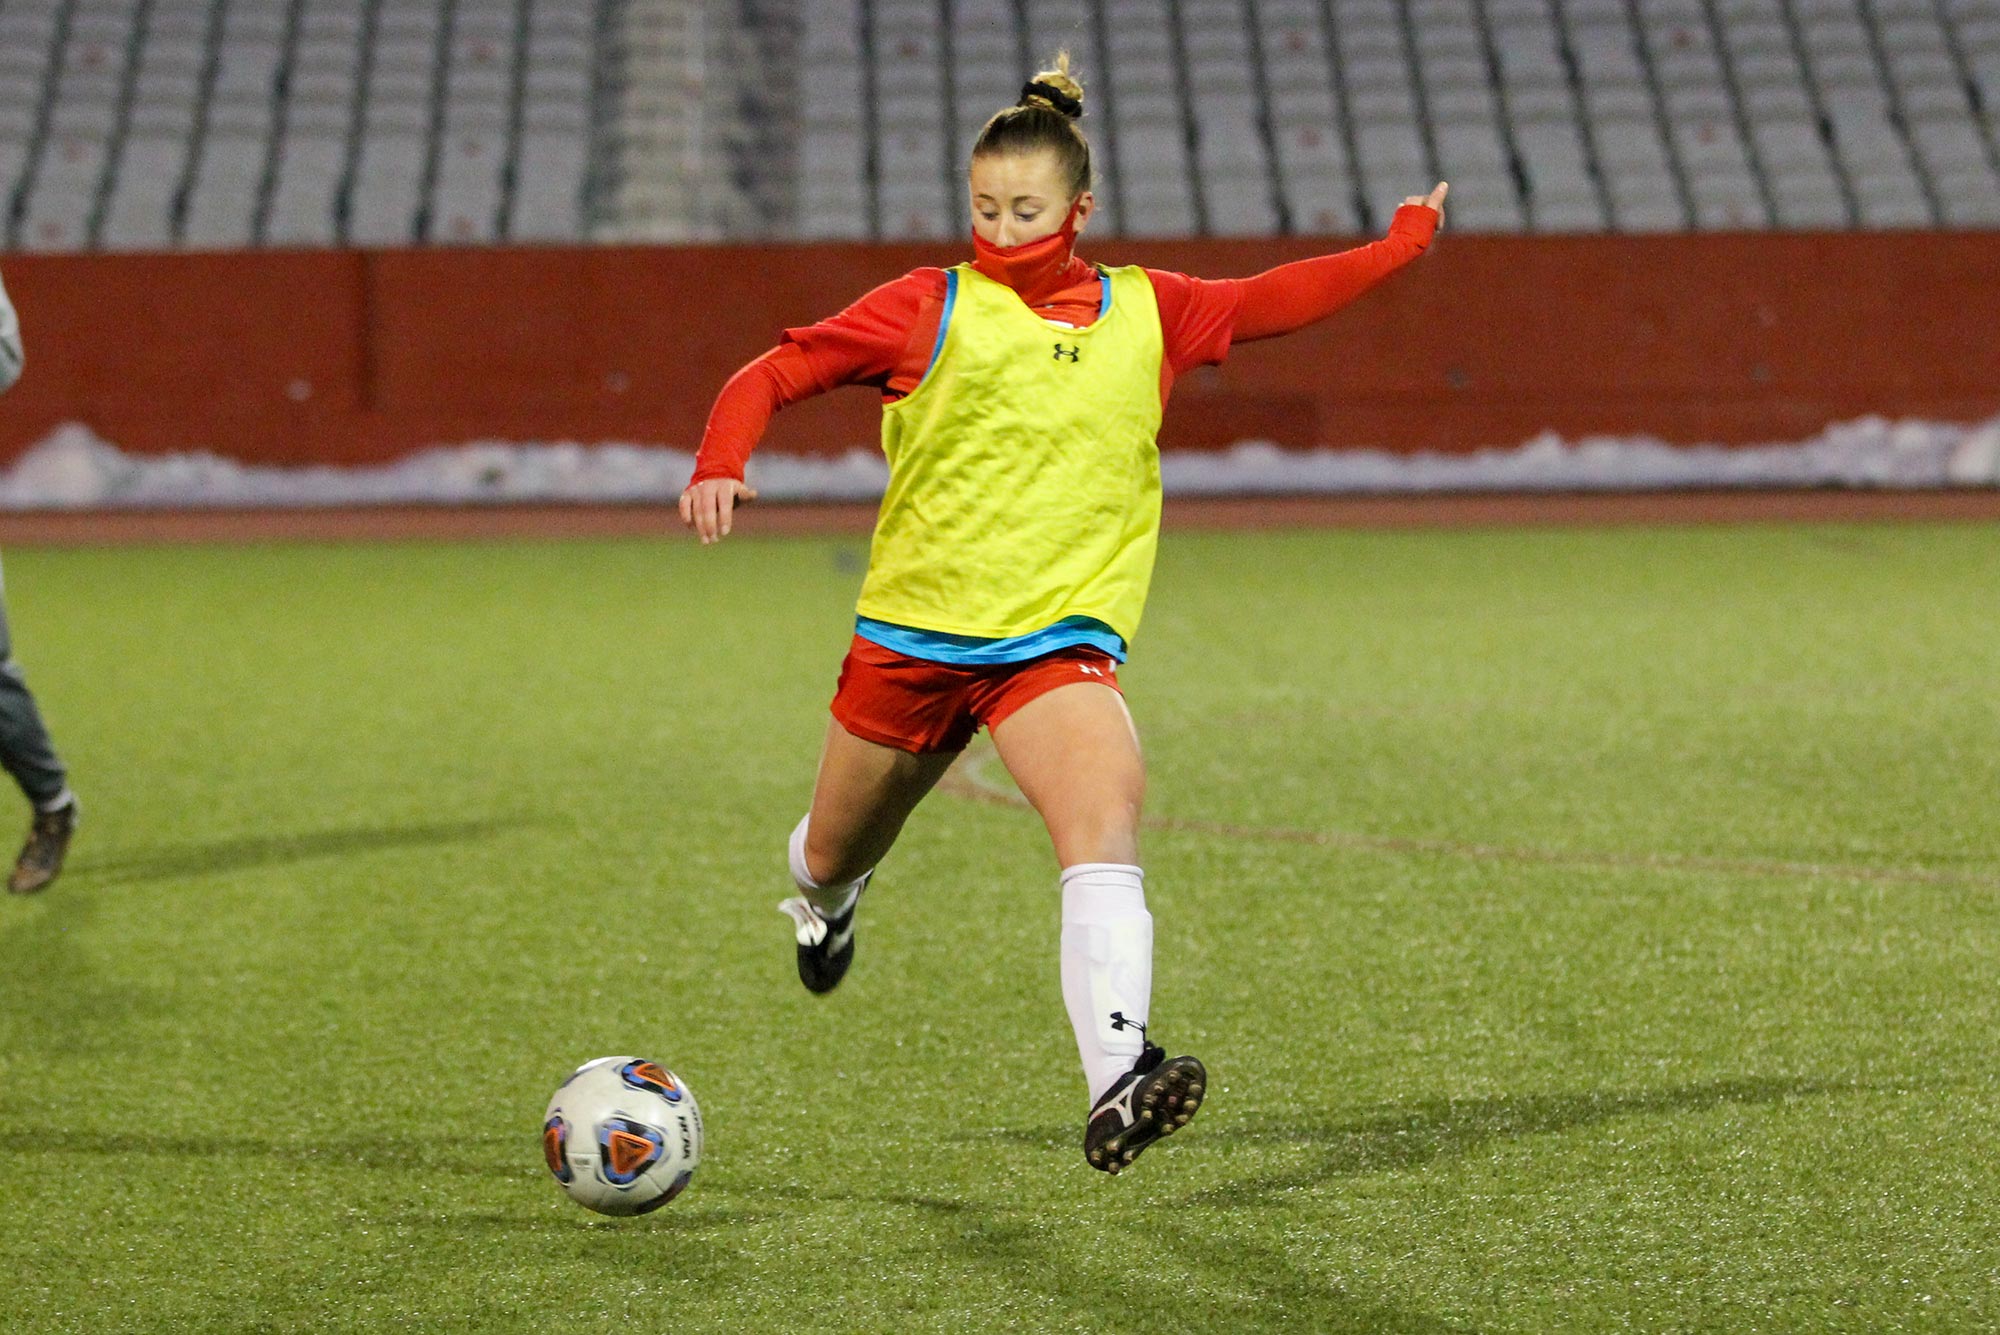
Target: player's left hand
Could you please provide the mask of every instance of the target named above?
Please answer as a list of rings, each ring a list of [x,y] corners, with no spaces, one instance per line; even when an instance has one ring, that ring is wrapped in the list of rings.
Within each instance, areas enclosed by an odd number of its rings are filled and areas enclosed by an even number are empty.
[[[1449,189],[1448,182],[1440,181],[1427,196],[1408,196],[1403,201],[1404,206],[1421,206],[1430,208],[1438,214],[1438,227],[1442,228],[1444,221],[1444,202]]]

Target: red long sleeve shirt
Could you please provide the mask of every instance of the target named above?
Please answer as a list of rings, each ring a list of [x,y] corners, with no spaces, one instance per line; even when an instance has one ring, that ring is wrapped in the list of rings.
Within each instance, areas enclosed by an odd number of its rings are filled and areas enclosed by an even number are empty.
[[[711,412],[690,484],[717,478],[742,479],[745,463],[777,409],[844,385],[875,385],[890,402],[913,390],[929,368],[945,300],[946,274],[942,268],[921,268],[873,290],[838,315],[805,328],[787,329],[780,345],[744,367],[726,383]],[[1440,216],[1427,206],[1400,207],[1385,238],[1355,249],[1287,264],[1246,279],[1205,280],[1170,271],[1146,270],[1158,301],[1165,346],[1160,385],[1164,403],[1176,377],[1198,366],[1221,363],[1233,344],[1292,332],[1335,313],[1427,249]],[[1098,318],[1101,291],[1096,266],[1072,257],[1057,292],[1031,309],[1044,319],[1078,328]]]

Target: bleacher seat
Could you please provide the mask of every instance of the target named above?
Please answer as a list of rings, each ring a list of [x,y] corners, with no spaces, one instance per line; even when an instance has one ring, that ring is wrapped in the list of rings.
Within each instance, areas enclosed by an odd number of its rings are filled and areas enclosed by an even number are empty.
[[[0,198],[10,202],[6,238],[13,245],[54,249],[365,243],[399,245],[416,241],[579,240],[589,235],[583,198],[598,126],[599,28],[593,6],[554,0],[5,0],[0,5]]]
[[[0,0],[0,186],[6,246],[49,249],[723,238],[742,236],[949,238],[964,233],[964,154],[988,115],[1013,101],[1024,76],[1061,46],[1088,82],[1102,235],[1349,233],[1380,228],[1399,199],[1450,178],[1454,226],[1469,231],[1669,231],[1694,229],[2000,226],[2000,4],[1993,0],[896,0],[741,0],[717,6],[645,0]]]

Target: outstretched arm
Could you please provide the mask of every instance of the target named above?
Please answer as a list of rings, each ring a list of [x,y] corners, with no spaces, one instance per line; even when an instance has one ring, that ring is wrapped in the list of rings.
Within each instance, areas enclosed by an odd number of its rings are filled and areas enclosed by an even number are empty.
[[[1168,271],[1147,270],[1158,298],[1166,349],[1162,388],[1196,367],[1222,363],[1234,342],[1280,336],[1324,319],[1359,297],[1426,249],[1442,220],[1442,208],[1447,188],[1442,182],[1427,196],[1406,198],[1384,239],[1361,247],[1283,265],[1248,279],[1202,279]]]
[[[18,380],[24,365],[24,353],[18,317],[5,291],[4,284],[0,284],[0,392],[8,389]]]
[[[1426,250],[1442,222],[1447,183],[1439,183],[1428,196],[1406,198],[1384,239],[1350,250],[1287,264],[1240,282],[1242,298],[1233,329],[1233,341],[1251,341],[1289,333],[1321,320],[1341,309]]]

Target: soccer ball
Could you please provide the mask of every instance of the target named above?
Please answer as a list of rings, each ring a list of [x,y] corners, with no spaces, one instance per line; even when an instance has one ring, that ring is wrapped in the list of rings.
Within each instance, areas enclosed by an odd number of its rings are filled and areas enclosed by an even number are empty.
[[[666,1205],[689,1184],[702,1152],[702,1118],[691,1090],[670,1071],[655,1062],[631,1055],[598,1058],[575,1070],[559,1087],[545,1110],[542,1146],[549,1171],[572,1200],[598,1213],[617,1216],[641,1215]]]

